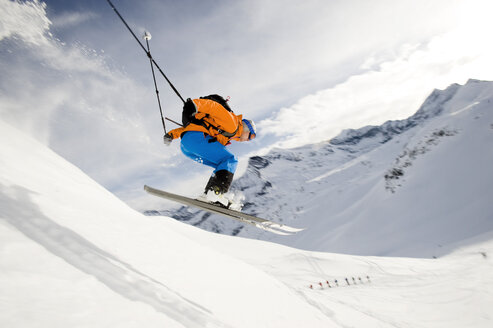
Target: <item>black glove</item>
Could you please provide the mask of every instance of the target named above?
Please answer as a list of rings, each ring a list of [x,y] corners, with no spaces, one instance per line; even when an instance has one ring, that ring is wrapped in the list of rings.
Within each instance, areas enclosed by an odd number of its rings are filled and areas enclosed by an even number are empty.
[[[168,132],[165,136],[164,134],[163,141],[166,146],[169,146],[173,140],[173,138]]]

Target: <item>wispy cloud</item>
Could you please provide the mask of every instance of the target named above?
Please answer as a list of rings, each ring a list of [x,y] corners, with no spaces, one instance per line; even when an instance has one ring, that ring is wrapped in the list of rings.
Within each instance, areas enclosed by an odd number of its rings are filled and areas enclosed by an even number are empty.
[[[55,16],[51,18],[54,27],[62,28],[73,27],[82,23],[95,19],[101,16],[93,12],[64,12]]]
[[[193,67],[191,84],[198,91],[213,89],[225,90],[243,110],[256,117],[263,117],[267,110],[275,110],[280,106],[292,103],[306,94],[332,86],[361,71],[361,64],[371,54],[379,58],[392,58],[403,44],[428,42],[433,36],[445,32],[455,25],[460,14],[457,10],[457,1],[360,1],[356,0],[341,2],[310,0],[301,2],[294,2],[249,0],[232,2],[219,2],[218,8],[205,15],[198,17],[182,30],[180,25],[180,34],[186,37],[189,43],[177,49],[182,54],[186,54],[186,64]],[[183,57],[173,62],[183,63]]]

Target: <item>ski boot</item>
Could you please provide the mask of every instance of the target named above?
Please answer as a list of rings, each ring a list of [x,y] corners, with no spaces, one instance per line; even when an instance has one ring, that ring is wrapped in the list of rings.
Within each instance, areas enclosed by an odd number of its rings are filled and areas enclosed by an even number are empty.
[[[213,174],[209,180],[205,188],[204,194],[198,197],[198,200],[218,205],[229,209],[232,203],[225,195],[228,191],[232,181],[233,177],[233,173],[226,170],[221,170]]]

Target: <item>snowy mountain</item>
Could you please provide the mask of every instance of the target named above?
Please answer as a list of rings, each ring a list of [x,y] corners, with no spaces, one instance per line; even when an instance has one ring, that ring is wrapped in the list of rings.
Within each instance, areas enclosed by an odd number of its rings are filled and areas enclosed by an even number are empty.
[[[343,131],[340,135],[327,142],[288,150],[277,149],[264,156],[250,157],[247,172],[235,181],[232,188],[236,194],[244,194],[245,212],[300,227],[308,227],[306,231],[290,237],[280,237],[232,222],[219,216],[185,208],[165,212],[172,217],[210,231],[271,241],[309,250],[368,255],[410,256],[431,258],[448,253],[455,244],[493,229],[493,171],[491,167],[493,160],[493,82],[471,80],[463,86],[455,84],[444,90],[434,90],[416,113],[408,119],[388,122],[380,126],[368,126],[360,129]]]
[[[163,216],[145,216],[133,210],[74,166],[40,143],[0,120],[0,326],[9,328],[56,327],[368,327],[491,327],[493,296],[492,268],[493,232],[478,235],[450,254],[438,259],[368,257],[305,251],[269,242],[211,233]],[[454,159],[447,147],[455,147],[460,155],[467,153],[461,146],[468,141],[489,155],[492,118],[484,99],[491,95],[490,84],[480,83],[481,92],[472,93],[472,85],[460,88],[463,98],[479,102],[471,108],[469,100],[451,112],[445,103],[442,115],[450,115],[450,120],[438,120],[435,127],[426,122],[422,132],[409,133],[407,150],[422,147],[432,149],[413,158],[406,154],[412,165],[405,166],[393,193],[385,189],[386,181],[380,176],[377,183],[373,167],[391,169],[403,163],[384,157],[391,151],[382,149],[382,156],[374,155],[382,147],[371,147],[365,138],[351,146],[317,145],[290,151],[273,152],[269,156],[253,159],[248,173],[236,185],[248,194],[255,193],[262,204],[282,195],[286,200],[278,200],[266,215],[281,213],[286,221],[307,223],[307,234],[299,239],[317,235],[319,246],[336,238],[325,226],[336,225],[342,239],[345,233],[354,233],[354,225],[361,224],[365,230],[364,216],[348,222],[347,230],[333,220],[348,218],[340,210],[321,223],[321,199],[325,200],[328,209],[354,196],[355,190],[367,195],[345,210],[356,213],[379,195],[393,201],[390,210],[402,209],[399,215],[409,219],[399,195],[418,195],[416,181],[423,182],[419,174],[450,176],[448,170],[438,165]],[[482,160],[471,150],[461,164],[476,173],[459,178],[464,189],[471,192],[471,185],[483,192],[484,197],[469,204],[462,213],[476,229],[487,231],[490,223],[479,221],[475,216],[492,214],[485,205],[491,184]],[[444,231],[429,230],[437,238],[460,239],[448,233],[460,230],[440,228]],[[453,182],[446,193],[460,208],[463,204]],[[399,217],[393,217],[395,224],[384,229],[397,235],[404,222]],[[382,242],[369,239],[364,242],[369,252],[381,248]],[[300,168],[287,178],[282,178],[276,167],[293,169]],[[441,141],[424,145],[419,135],[437,138]],[[437,163],[432,172],[418,170],[422,164]],[[383,145],[395,143],[396,153],[403,149],[395,137]],[[311,161],[315,172],[306,171],[306,161]],[[386,235],[398,249],[403,249],[391,235]],[[485,185],[478,185],[471,177],[481,178]],[[451,224],[458,224],[455,217],[448,215]],[[304,201],[297,205],[289,203],[298,198]],[[434,137],[438,127],[446,132]],[[414,199],[415,204],[422,206],[423,199]],[[336,199],[327,198],[336,192],[340,196]],[[345,186],[334,178],[348,180]],[[239,234],[254,233],[241,228]],[[307,186],[295,186],[302,180]],[[257,183],[250,187],[248,179]],[[439,203],[443,198],[429,200]],[[334,169],[326,170],[329,162]],[[437,188],[432,183],[425,188]],[[377,228],[365,231],[373,234]],[[443,183],[444,176],[436,179]]]

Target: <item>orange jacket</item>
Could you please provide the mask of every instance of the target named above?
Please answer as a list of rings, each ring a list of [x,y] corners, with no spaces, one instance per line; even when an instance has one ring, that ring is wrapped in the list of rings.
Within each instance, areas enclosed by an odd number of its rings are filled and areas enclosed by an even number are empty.
[[[196,119],[204,121],[206,126],[199,124],[191,123],[184,127],[182,127],[169,131],[168,134],[174,139],[179,138],[184,132],[191,131],[198,131],[203,132],[217,139],[221,144],[226,145],[233,139],[239,139],[243,131],[242,115],[237,115],[224,109],[225,108],[218,103],[209,99],[192,99],[197,108]],[[219,131],[216,127],[219,127]]]

